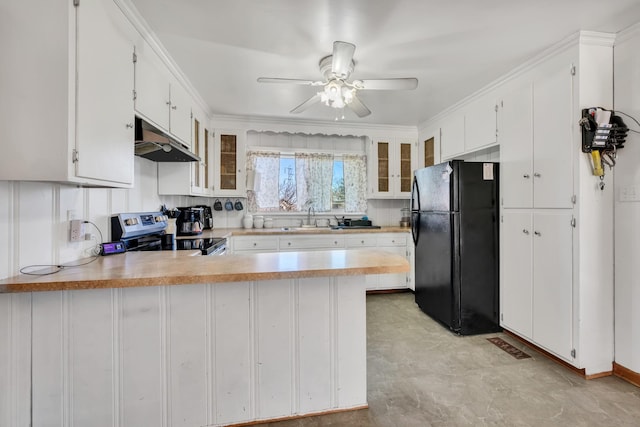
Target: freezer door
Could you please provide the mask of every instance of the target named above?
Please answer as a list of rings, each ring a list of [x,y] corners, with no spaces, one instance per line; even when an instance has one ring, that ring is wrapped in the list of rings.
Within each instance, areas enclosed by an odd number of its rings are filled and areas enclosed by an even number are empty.
[[[458,210],[457,201],[457,192],[456,179],[458,164],[463,163],[458,161],[451,161],[421,169],[415,170],[415,178],[418,190],[417,193],[419,197],[417,201],[417,205],[421,211],[435,211],[446,212]]]
[[[415,253],[415,298],[418,305],[424,312],[434,319],[455,331],[459,328],[459,304],[457,303],[459,295],[459,249],[456,243],[459,230],[459,215],[455,213],[444,213],[422,212],[418,215],[420,236],[417,242]]]
[[[458,182],[459,206],[459,211],[470,211],[478,209],[497,209],[499,197],[498,191],[499,169],[499,164],[491,162],[463,162],[458,165],[458,172],[457,176]]]

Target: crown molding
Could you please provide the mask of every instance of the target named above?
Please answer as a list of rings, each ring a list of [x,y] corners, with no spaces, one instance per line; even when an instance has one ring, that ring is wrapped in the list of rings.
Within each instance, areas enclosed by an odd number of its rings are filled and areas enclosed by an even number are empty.
[[[619,32],[616,37],[615,44],[614,46],[625,42],[639,35],[640,35],[640,22],[632,25]]]

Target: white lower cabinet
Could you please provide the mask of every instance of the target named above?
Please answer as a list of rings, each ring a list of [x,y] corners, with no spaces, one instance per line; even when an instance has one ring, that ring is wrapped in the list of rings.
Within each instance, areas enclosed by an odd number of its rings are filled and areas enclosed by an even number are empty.
[[[367,291],[407,288],[411,272],[408,273],[378,274],[367,276]],[[374,249],[387,252],[407,258],[407,236],[403,233],[384,233],[382,234],[375,234],[375,247]],[[355,245],[354,249],[359,247]]]
[[[567,210],[550,210],[542,212],[518,211],[514,212],[504,211],[502,215],[501,232],[501,296],[502,302],[501,325],[565,360],[572,362],[573,338],[573,239],[572,212]]]
[[[279,236],[279,248],[280,252],[287,251],[297,251],[301,250],[308,251],[313,250],[344,249],[345,247],[345,241],[344,236],[324,235],[304,235],[290,236]]]
[[[255,252],[267,252],[306,251],[340,249],[365,249],[380,250],[399,255],[406,258],[412,263],[413,244],[408,233],[362,233],[342,235],[339,231],[334,234],[286,234],[262,236],[253,235],[239,236],[232,236],[231,241],[232,253]],[[366,290],[381,290],[411,288],[413,281],[413,263],[411,271],[406,273],[378,274],[366,275]]]
[[[235,236],[230,239],[233,253],[250,252],[278,252],[278,240],[277,236],[270,235],[272,236]]]

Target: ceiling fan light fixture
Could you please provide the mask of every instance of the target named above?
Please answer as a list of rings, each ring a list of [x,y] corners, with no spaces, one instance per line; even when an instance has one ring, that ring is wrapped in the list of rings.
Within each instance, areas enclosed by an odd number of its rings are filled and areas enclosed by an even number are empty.
[[[340,109],[351,103],[355,94],[355,89],[350,87],[342,82],[336,81],[330,81],[324,88],[323,92],[317,92],[317,94],[320,98],[321,102],[325,105],[333,108]]]

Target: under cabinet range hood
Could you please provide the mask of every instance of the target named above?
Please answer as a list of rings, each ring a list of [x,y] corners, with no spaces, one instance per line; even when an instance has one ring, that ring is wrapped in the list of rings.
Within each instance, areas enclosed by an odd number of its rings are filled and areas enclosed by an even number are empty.
[[[201,161],[200,157],[189,151],[189,149],[182,144],[154,126],[140,118],[135,117],[135,154],[153,161],[160,162],[186,162]]]

